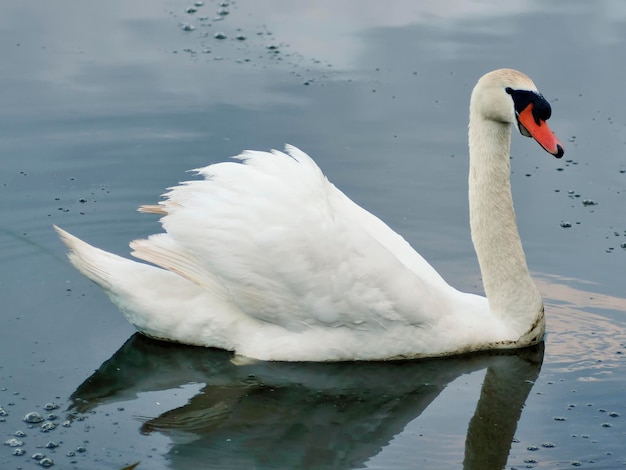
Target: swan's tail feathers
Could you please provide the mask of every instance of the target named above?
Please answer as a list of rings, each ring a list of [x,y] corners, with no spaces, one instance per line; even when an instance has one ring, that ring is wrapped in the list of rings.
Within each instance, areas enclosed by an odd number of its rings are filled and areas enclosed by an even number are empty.
[[[111,277],[113,272],[117,271],[123,265],[129,263],[137,264],[132,261],[94,247],[74,236],[55,225],[53,226],[68,249],[68,257],[70,261],[82,274],[107,291],[112,289]]]

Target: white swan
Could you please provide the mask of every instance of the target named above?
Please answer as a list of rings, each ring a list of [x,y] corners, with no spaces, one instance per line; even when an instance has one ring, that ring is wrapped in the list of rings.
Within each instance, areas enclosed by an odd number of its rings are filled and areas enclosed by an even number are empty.
[[[226,349],[253,359],[287,361],[385,360],[439,356],[488,349],[525,347],[541,341],[545,328],[542,300],[528,270],[515,219],[510,186],[510,126],[516,122],[521,133],[535,138],[545,150],[560,158],[564,149],[545,123],[552,110],[528,76],[509,68],[486,73],[478,82],[471,95],[469,134],[470,159],[469,194],[472,238],[479,261],[487,298],[458,291],[450,286],[407,242],[376,217],[360,207],[330,183],[310,157],[293,146],[286,146],[286,153],[248,151],[235,158],[241,161],[219,163],[197,170],[205,179],[183,183],[169,191],[158,205],[142,206],[139,211],[160,214],[165,233],[132,242],[133,255],[159,267],[135,262],[93,247],[57,227],[74,267],[101,287],[132,324],[145,335],[169,341]]]

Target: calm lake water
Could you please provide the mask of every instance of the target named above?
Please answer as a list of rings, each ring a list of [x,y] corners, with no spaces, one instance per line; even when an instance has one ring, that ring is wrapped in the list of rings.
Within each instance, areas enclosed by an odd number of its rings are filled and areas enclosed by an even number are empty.
[[[61,469],[118,469],[138,461],[138,469],[299,468],[441,469],[530,468],[620,468],[626,466],[626,122],[625,92],[626,3],[618,1],[402,1],[292,2],[286,1],[206,2],[187,14],[192,3],[173,0],[85,2],[61,0],[54,2],[5,1],[0,4],[0,215],[0,306],[0,437],[23,442],[20,446],[0,445],[0,469],[42,468],[32,454],[42,453]],[[529,73],[553,107],[551,126],[565,146],[565,158],[554,160],[529,139],[513,136],[512,181],[519,224],[530,268],[545,298],[548,329],[544,345],[506,354],[387,364],[231,364],[229,353],[163,344],[140,337],[100,291],[70,266],[51,226],[57,224],[97,246],[124,255],[128,241],[160,231],[156,218],[136,213],[137,205],[156,202],[164,189],[190,176],[184,171],[228,158],[244,149],[280,148],[289,142],[308,152],[336,185],[399,232],[456,287],[481,293],[480,275],[469,237],[467,209],[467,110],[471,88],[482,73],[507,65]],[[50,418],[55,430],[22,421],[32,410]]]

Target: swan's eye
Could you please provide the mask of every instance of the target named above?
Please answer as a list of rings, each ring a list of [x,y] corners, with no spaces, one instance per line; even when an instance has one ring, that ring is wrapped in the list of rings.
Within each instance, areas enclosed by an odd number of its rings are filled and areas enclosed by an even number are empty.
[[[527,90],[517,90],[507,87],[505,90],[507,94],[510,94],[513,100],[516,113],[518,115],[532,103],[533,105],[532,111],[533,117],[537,125],[539,125],[541,121],[545,121],[549,119],[551,115],[551,106],[543,96],[538,92]]]

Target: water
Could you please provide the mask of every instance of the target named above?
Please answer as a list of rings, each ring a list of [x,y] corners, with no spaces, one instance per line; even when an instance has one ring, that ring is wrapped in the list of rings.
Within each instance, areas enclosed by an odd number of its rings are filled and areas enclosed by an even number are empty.
[[[0,176],[0,303],[3,312],[0,333],[0,409],[0,442],[10,441],[20,429],[23,455],[13,455],[14,447],[0,445],[0,468],[41,468],[31,456],[37,452],[54,461],[54,468],[116,469],[139,461],[139,469],[241,468],[571,468],[618,468],[626,465],[624,387],[626,344],[626,115],[621,98],[625,76],[626,8],[620,2],[396,2],[382,10],[378,2],[205,2],[190,16],[187,1],[140,1],[29,3],[4,1],[0,7],[0,52],[5,65],[0,72],[1,169]],[[266,149],[293,143],[312,155],[334,184],[405,236],[455,287],[480,293],[480,278],[467,227],[467,109],[471,87],[482,73],[506,65],[530,74],[553,107],[552,128],[565,144],[565,159],[554,160],[529,139],[513,138],[512,180],[517,215],[529,265],[545,298],[548,330],[544,346],[527,351],[395,364],[233,364],[225,352],[167,345],[140,338],[100,291],[71,268],[51,227],[54,222],[104,249],[126,254],[128,241],[160,230],[155,219],[135,212],[137,205],[155,202],[164,189],[189,176],[185,170],[222,160],[247,148]],[[49,403],[57,403],[55,427],[21,421],[31,411],[47,417]],[[194,31],[180,30],[186,22],[193,22]]]

